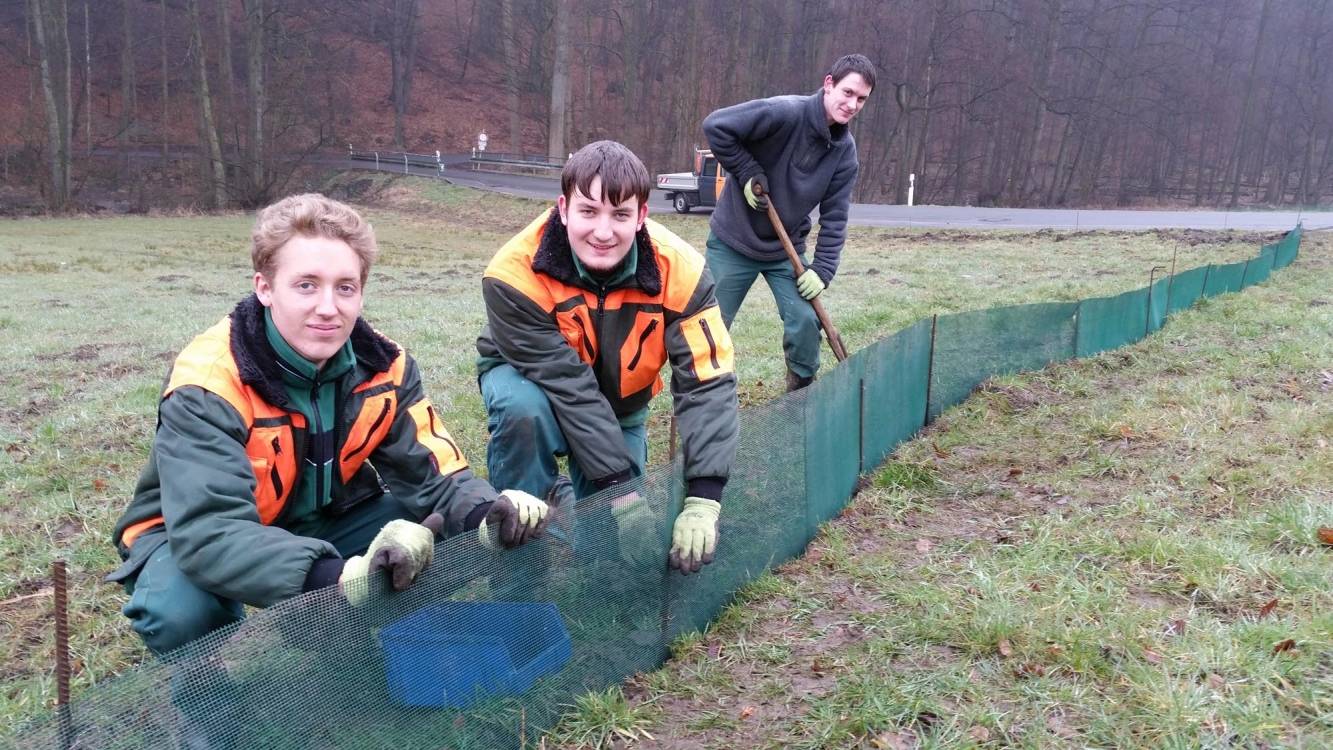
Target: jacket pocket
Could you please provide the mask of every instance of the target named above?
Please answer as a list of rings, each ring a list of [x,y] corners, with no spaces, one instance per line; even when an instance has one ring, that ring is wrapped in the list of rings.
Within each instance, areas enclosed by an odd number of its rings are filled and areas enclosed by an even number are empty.
[[[595,334],[588,316],[588,309],[582,305],[568,310],[555,312],[557,325],[561,334],[567,342],[578,354],[581,360],[590,365],[595,362],[597,353],[597,344]]]
[[[655,394],[660,388],[659,373],[666,360],[663,330],[663,319],[660,313],[640,313],[636,317],[632,328],[620,348],[620,396],[626,398],[653,385]]]
[[[396,414],[396,391],[389,391],[369,397],[363,402],[342,446],[339,460],[340,476],[343,482],[349,482],[366,459],[387,436]]]

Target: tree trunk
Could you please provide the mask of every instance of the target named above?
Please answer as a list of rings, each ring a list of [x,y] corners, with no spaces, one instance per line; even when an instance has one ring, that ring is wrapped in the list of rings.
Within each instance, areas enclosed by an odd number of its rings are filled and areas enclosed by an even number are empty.
[[[161,65],[161,100],[162,114],[160,123],[162,140],[161,150],[163,157],[169,156],[169,133],[168,128],[170,120],[169,115],[169,66],[167,46],[168,29],[166,0],[160,0],[161,24],[160,49]]]
[[[67,25],[64,0],[28,0],[29,12],[36,37],[40,67],[41,85],[46,112],[48,139],[47,148],[50,160],[50,189],[47,199],[49,208],[55,213],[67,210],[69,200],[70,140],[69,115],[69,61],[68,36],[63,27]]]
[[[205,193],[212,209],[223,208],[226,203],[226,187],[225,170],[213,114],[207,66],[206,52],[203,43],[202,26],[198,5],[199,0],[187,0],[191,35],[191,53],[199,118],[200,150],[209,189]]]
[[[89,6],[88,0],[84,1],[84,47],[85,54],[84,81],[86,158],[91,158],[93,147],[93,126],[92,122],[94,109],[92,99],[91,74],[91,47],[90,42],[91,32]]]
[[[391,63],[392,87],[392,102],[394,113],[394,142],[399,149],[406,150],[405,119],[409,105],[411,85],[417,46],[419,9],[418,0],[393,0],[392,11],[389,26],[389,48]]]
[[[506,92],[509,126],[509,148],[512,152],[520,153],[524,151],[521,131],[519,95],[519,77],[520,71],[513,5],[516,0],[501,0],[501,17],[503,29],[503,52],[505,59]]]
[[[551,87],[547,154],[551,159],[563,159],[566,155],[566,132],[569,91],[570,20],[573,4],[568,0],[554,0],[555,53],[551,79]]]
[[[250,189],[245,201],[251,205],[258,206],[267,203],[264,120],[267,101],[264,71],[266,44],[265,36],[266,18],[263,0],[244,0],[247,23],[246,51],[247,55],[247,93],[250,109],[248,116],[249,123],[245,163],[245,168],[249,175]]]
[[[130,132],[136,118],[137,98],[137,87],[133,27],[133,4],[135,0],[122,0],[121,5],[122,16],[121,67],[121,113],[118,138],[123,157],[127,162],[130,140]]]
[[[1236,141],[1230,161],[1233,176],[1229,204],[1230,209],[1237,206],[1242,173],[1241,166],[1246,139],[1246,131],[1249,120],[1264,34],[1269,15],[1270,0],[1264,0],[1260,14],[1241,113],[1237,128]]]
[[[220,78],[222,98],[222,110],[217,118],[219,134],[226,134],[230,132],[232,146],[237,145],[239,139],[233,128],[235,113],[235,88],[231,31],[231,0],[217,0],[218,24],[220,35]],[[224,152],[228,141],[224,136],[223,140]]]

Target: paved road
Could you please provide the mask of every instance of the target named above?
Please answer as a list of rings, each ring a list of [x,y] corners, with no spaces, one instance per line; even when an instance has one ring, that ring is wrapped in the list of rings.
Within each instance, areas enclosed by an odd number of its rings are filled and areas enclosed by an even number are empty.
[[[1333,212],[1268,211],[1168,211],[1122,210],[1036,209],[852,204],[848,222],[862,226],[899,226],[969,228],[1052,229],[1108,229],[1133,231],[1157,228],[1184,228],[1214,230],[1233,229],[1275,231],[1290,229],[1302,220],[1308,230],[1333,229]],[[413,167],[408,170],[415,174],[440,176],[457,185],[540,200],[553,199],[559,192],[558,181],[553,177],[516,175],[471,171],[464,156],[446,157],[443,171]],[[663,193],[655,190],[650,201],[650,210],[660,213],[673,211]],[[329,159],[328,164],[357,169],[375,168],[367,162]],[[706,218],[709,209],[696,208],[691,214]],[[384,171],[402,172],[404,168],[382,165]]]

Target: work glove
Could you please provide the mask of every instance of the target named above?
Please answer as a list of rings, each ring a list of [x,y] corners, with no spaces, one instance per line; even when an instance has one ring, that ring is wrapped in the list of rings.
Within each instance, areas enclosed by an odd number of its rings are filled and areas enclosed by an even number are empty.
[[[673,529],[669,560],[669,565],[684,574],[698,572],[701,566],[712,562],[717,544],[720,503],[714,500],[698,497],[686,497],[683,509],[676,519]]]
[[[766,211],[769,205],[768,195],[768,185],[766,176],[761,172],[745,182],[743,191],[745,199],[750,208],[760,211]]]
[[[523,491],[510,489],[500,493],[478,527],[478,537],[482,545],[492,549],[500,547],[514,548],[541,536],[549,519],[548,504]],[[497,530],[494,535],[488,530],[493,527]]]
[[[626,563],[637,568],[656,565],[660,571],[661,550],[658,540],[658,518],[652,511],[648,503],[636,491],[611,501],[612,516],[616,525],[617,539],[621,559]]]
[[[406,589],[430,563],[433,557],[435,537],[444,529],[444,516],[433,512],[421,524],[397,518],[384,526],[372,541],[365,554],[347,559],[339,579],[339,584],[348,600],[355,605],[362,604],[369,590],[365,585],[347,586],[352,579],[364,578],[381,570],[388,571],[393,589],[399,591]]]
[[[796,280],[796,284],[798,292],[806,301],[812,300],[818,296],[825,289],[825,285],[823,281],[815,270],[807,268]]]

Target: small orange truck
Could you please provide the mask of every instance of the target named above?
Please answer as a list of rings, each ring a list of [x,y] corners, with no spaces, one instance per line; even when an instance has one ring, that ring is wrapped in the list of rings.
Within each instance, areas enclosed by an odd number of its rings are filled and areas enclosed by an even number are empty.
[[[665,192],[667,198],[678,213],[687,213],[695,206],[715,206],[727,179],[727,173],[720,165],[710,149],[695,149],[693,172],[658,174],[656,188]]]

